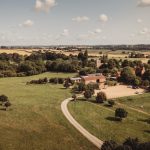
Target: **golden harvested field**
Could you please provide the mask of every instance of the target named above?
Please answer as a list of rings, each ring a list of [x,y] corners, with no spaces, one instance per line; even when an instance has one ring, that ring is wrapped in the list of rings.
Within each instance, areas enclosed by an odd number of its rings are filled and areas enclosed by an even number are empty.
[[[0,53],[7,53],[8,54],[17,53],[21,55],[30,55],[32,52],[32,50],[28,50],[18,49],[11,49],[13,50],[7,49],[0,49]]]

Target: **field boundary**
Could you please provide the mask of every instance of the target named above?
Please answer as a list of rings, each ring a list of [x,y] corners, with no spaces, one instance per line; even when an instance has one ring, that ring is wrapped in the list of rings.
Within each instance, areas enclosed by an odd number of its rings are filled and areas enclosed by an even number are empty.
[[[78,131],[92,143],[98,148],[100,149],[101,145],[102,147],[103,141],[99,139],[90,133],[76,121],[70,113],[67,106],[69,102],[73,100],[72,98],[67,98],[69,99],[65,99],[61,104],[61,109],[63,113],[67,119]]]

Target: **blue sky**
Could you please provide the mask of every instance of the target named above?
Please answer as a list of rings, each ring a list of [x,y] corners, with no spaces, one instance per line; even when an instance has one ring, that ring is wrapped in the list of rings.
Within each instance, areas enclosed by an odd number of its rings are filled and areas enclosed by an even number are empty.
[[[0,0],[0,17],[1,21],[0,26],[0,45],[47,45],[70,44],[134,44],[150,44],[150,0]]]

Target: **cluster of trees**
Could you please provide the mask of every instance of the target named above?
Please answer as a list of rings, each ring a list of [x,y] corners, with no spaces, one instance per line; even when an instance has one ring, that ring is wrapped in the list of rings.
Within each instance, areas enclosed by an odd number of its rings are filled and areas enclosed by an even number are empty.
[[[73,84],[70,79],[71,78],[51,78],[49,79],[46,77],[41,79],[36,80],[32,80],[29,82],[26,83],[29,84],[44,84],[48,83],[59,84],[64,84],[67,80],[68,82]]]
[[[69,58],[69,56],[64,55],[66,54],[52,52],[48,52],[48,51],[44,53],[43,53],[40,51],[36,52],[38,53],[33,53],[29,56],[26,57],[25,60],[35,61],[36,60],[54,60],[59,59],[68,60]]]
[[[47,71],[66,72],[77,72],[77,71],[79,68],[78,60],[76,56],[76,60],[72,57],[67,56],[61,53],[47,52],[44,53],[40,52],[35,52],[28,56],[23,56],[16,53],[11,54],[3,53],[0,54],[0,77],[16,77],[16,76],[20,77],[34,75],[42,73]]]
[[[132,53],[129,55],[129,58],[145,58],[145,55],[141,53],[130,52]]]
[[[127,84],[131,84],[135,86],[143,86],[148,87],[150,84],[150,69],[148,69],[143,72],[142,73],[143,69],[139,69],[137,68],[135,71],[134,68],[130,67],[126,67],[122,69],[120,79],[119,79],[120,81],[125,83]],[[136,70],[138,69],[138,71]]]
[[[68,72],[72,73],[77,72],[78,68],[78,62],[66,60],[66,61],[61,60],[57,60],[55,61],[47,61],[46,65],[47,71],[62,72]]]
[[[50,78],[49,81],[49,83],[58,84],[62,84],[68,79],[64,78]]]
[[[32,80],[29,82],[26,83],[28,84],[44,84],[48,83],[48,78],[46,76],[45,78],[36,80]]]
[[[95,83],[90,83],[86,85],[85,83],[82,82],[78,83],[74,88],[75,93],[76,92],[80,92],[81,93],[87,91],[85,90],[89,90],[92,94],[94,94],[94,90],[99,90],[99,84]]]
[[[130,138],[130,137],[126,139],[121,145],[112,140],[110,141],[105,141],[102,146],[101,149],[102,150],[149,150],[150,148],[150,142],[141,143],[137,138]]]
[[[0,60],[4,61],[8,61],[17,62],[17,63],[22,61],[23,60],[23,56],[18,54],[18,53],[9,54],[5,53],[1,53],[0,56]]]
[[[150,85],[150,61],[149,59],[148,63],[143,63],[140,61],[134,61],[124,60],[108,59],[108,55],[104,55],[100,58],[102,62],[102,64],[98,69],[96,65],[96,60],[92,59],[89,59],[88,52],[86,49],[84,52],[80,51],[78,55],[79,56],[72,56],[74,55],[67,56],[61,53],[49,52],[42,52],[40,51],[32,53],[30,56],[22,56],[16,53],[12,54],[8,54],[4,53],[0,54],[0,77],[16,77],[16,76],[20,77],[34,75],[42,73],[47,71],[62,72],[79,72],[79,75],[85,75],[93,73],[101,73],[106,76],[117,77],[119,77],[119,73],[121,72],[120,78],[117,80],[126,84],[131,84],[135,86],[142,86],[149,87]],[[113,82],[108,82],[108,84],[114,85],[117,83]]]
[[[7,110],[7,108],[11,106],[11,102],[10,104],[8,97],[5,95],[0,95],[0,104],[6,108],[3,109]]]

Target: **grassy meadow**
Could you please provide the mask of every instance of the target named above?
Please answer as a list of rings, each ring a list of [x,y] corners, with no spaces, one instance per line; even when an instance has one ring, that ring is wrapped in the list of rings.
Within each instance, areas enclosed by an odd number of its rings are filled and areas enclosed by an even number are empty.
[[[137,137],[142,141],[149,141],[150,137],[150,126],[147,121],[148,118],[150,118],[150,115],[147,115],[131,109],[130,108],[121,106],[122,107],[126,109],[128,113],[128,117],[121,122],[115,121],[115,109],[119,107],[121,107],[116,104],[113,109],[109,107],[104,104],[97,104],[93,102],[95,101],[85,101],[82,99],[76,102],[71,102],[69,105],[69,109],[71,113],[78,122],[89,131],[94,135],[103,140],[113,140],[119,142],[123,142],[125,138],[132,137],[134,138]],[[146,95],[143,95],[142,99],[146,102],[148,97],[150,98],[150,94]],[[149,105],[146,109],[150,109]],[[135,102],[136,104],[136,99]]]
[[[133,108],[146,112],[150,114],[150,95],[148,92],[147,94],[132,96],[128,97],[118,98],[117,101],[122,104],[124,104]]]
[[[63,100],[71,96],[69,88],[68,90],[64,89],[62,85],[55,85],[51,84],[41,85],[26,85],[26,82],[35,79],[46,77],[50,78],[51,77],[67,77],[72,76],[75,74],[47,73],[30,77],[14,78],[0,78],[0,94],[4,94],[8,96],[13,106],[7,111],[3,111],[0,105],[0,149],[5,150],[78,150],[76,149],[83,150],[96,150],[95,146],[94,146],[88,141],[70,124],[64,116],[61,111],[60,105]]]

